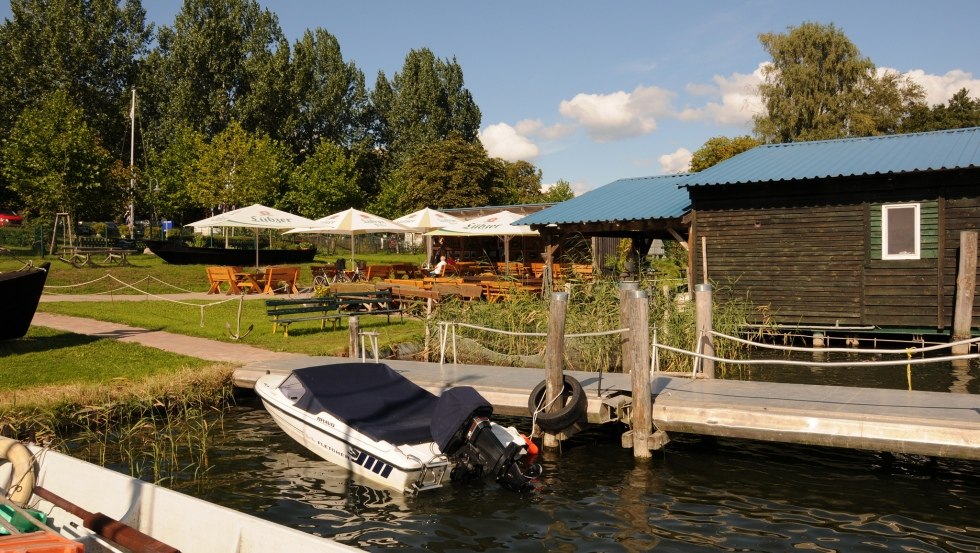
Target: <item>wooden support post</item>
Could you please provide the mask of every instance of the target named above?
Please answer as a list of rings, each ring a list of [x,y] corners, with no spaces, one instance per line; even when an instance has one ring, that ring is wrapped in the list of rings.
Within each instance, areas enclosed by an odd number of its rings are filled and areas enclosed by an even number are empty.
[[[349,334],[349,342],[348,349],[350,358],[358,358],[359,340],[359,318],[356,316],[350,316],[348,320]]]
[[[569,294],[562,292],[554,292],[551,296],[545,356],[546,382],[545,400],[547,405],[546,412],[550,414],[559,410],[564,406],[556,398],[560,396],[564,386],[563,364],[564,352],[564,335]],[[558,436],[545,432],[542,443],[545,448],[555,448],[559,446]]]
[[[630,349],[632,360],[631,382],[632,386],[632,425],[634,458],[647,458],[651,457],[649,439],[652,428],[652,404],[650,372],[649,302],[647,292],[642,290],[633,290],[628,296],[629,332],[631,345]]]
[[[630,298],[633,293],[639,290],[639,282],[633,281],[620,281],[619,286],[620,314],[620,328],[628,328],[632,329],[631,322],[631,316],[629,313],[631,306]],[[631,352],[633,344],[631,337],[631,333],[625,333],[621,335],[621,343],[622,371],[624,374],[631,373],[633,356]]]
[[[713,344],[712,329],[712,286],[708,284],[698,284],[696,288],[696,339],[699,345],[694,349],[706,355],[714,356],[715,352]],[[698,358],[700,362],[702,377],[710,379],[715,378],[714,360]],[[695,363],[699,362],[696,358]]]
[[[970,338],[973,315],[973,308],[977,275],[978,239],[978,231],[960,231],[959,263],[956,282],[956,293],[953,324],[952,341],[966,340]],[[969,353],[969,344],[955,345],[951,349],[952,354],[960,355]]]

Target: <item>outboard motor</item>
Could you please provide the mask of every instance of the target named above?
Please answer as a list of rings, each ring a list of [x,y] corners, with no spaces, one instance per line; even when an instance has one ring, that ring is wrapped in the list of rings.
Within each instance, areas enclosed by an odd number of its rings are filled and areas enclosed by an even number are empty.
[[[492,413],[492,406],[472,387],[457,387],[448,390],[440,397],[433,414],[430,430],[434,440],[455,465],[450,477],[454,481],[462,481],[489,476],[508,489],[520,491],[530,487],[529,479],[541,475],[540,466],[527,463],[527,445],[516,429],[503,427],[487,419]]]

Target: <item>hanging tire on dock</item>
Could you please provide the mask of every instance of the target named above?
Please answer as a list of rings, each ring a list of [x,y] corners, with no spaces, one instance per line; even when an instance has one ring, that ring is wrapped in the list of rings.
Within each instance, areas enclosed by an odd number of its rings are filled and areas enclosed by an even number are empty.
[[[546,380],[539,383],[532,391],[529,397],[528,408],[537,425],[544,431],[555,433],[565,429],[571,426],[587,413],[587,399],[581,384],[574,378],[568,375],[563,375],[563,386],[560,397],[563,402],[560,409],[552,413],[545,412],[545,404]]]

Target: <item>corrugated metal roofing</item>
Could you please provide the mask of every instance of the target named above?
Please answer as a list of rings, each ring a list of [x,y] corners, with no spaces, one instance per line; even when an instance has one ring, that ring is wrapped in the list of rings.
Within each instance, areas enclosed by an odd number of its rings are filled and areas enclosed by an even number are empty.
[[[560,224],[625,221],[655,219],[674,218],[683,216],[689,210],[690,202],[687,190],[679,187],[687,174],[676,175],[621,179],[600,187],[581,195],[520,219],[514,224],[527,225]]]
[[[745,152],[698,173],[691,174],[682,185],[699,186],[759,182],[783,181],[882,174],[891,174],[980,167],[980,127],[920,133],[766,145]]]

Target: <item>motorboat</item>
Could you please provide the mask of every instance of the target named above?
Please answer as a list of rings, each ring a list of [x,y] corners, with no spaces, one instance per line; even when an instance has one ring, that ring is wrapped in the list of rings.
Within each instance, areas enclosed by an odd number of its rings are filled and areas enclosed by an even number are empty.
[[[44,263],[39,266],[30,265],[20,270],[0,273],[0,297],[4,298],[4,314],[0,319],[0,340],[16,339],[24,336],[28,331],[42,294],[51,263]]]
[[[251,264],[276,265],[286,264],[309,263],[313,261],[317,251],[315,247],[304,249],[259,249],[257,257],[255,249],[200,247],[189,246],[181,242],[172,240],[145,240],[146,248],[169,264],[180,265],[193,264],[235,266],[246,266]]]
[[[369,482],[403,493],[414,493],[439,487],[449,481],[465,481],[484,477],[492,478],[507,488],[520,491],[531,487],[530,480],[540,475],[540,467],[532,462],[533,443],[512,427],[505,427],[490,420],[492,406],[472,387],[451,387],[437,396],[412,382],[383,363],[354,363],[328,364],[296,369],[286,374],[267,373],[256,380],[255,391],[278,426],[292,438],[323,459],[345,468]]]
[[[244,553],[248,552],[283,553],[303,552],[324,553],[355,552],[359,549],[202,500],[113,471],[34,444],[27,444],[0,436],[0,551],[31,551],[84,553],[126,553],[140,551],[159,553]]]

